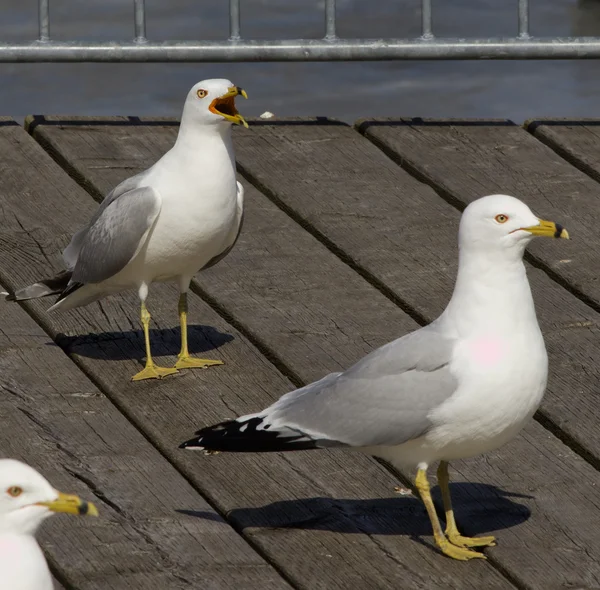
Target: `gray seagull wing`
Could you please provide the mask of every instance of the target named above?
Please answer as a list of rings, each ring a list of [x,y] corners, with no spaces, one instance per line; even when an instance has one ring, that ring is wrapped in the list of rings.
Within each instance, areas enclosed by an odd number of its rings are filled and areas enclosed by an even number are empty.
[[[106,280],[121,271],[136,255],[144,239],[160,212],[161,202],[159,195],[150,187],[138,187],[115,196],[111,195],[107,197],[90,223],[85,234],[80,237],[76,234],[74,238],[80,239],[81,243],[73,271],[72,283],[98,283]]]
[[[148,170],[126,179],[119,184],[104,198],[88,224],[74,234],[70,242],[62,253],[63,260],[67,269],[72,270],[74,269],[87,232],[102,214],[105,209],[116,199],[138,187],[140,182],[147,175]]]
[[[304,439],[316,441],[317,446],[357,446],[398,445],[421,436],[426,433],[431,424],[429,414],[456,391],[458,384],[449,367],[454,342],[442,334],[432,325],[409,334],[374,351],[345,372],[331,374],[320,380],[283,396],[274,405],[252,416],[263,420],[256,430],[265,430],[285,438],[302,434]],[[242,422],[250,416],[237,419]]]

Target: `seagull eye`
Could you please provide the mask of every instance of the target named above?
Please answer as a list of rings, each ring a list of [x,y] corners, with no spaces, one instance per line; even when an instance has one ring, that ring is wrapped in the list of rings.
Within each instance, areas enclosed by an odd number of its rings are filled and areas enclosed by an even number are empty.
[[[500,214],[495,217],[496,222],[502,224],[508,221],[509,217],[508,216],[503,214]]]
[[[16,497],[15,498],[19,496],[23,493],[23,489],[20,487],[16,486],[12,486],[7,489],[7,493],[12,497]]]
[[[197,94],[198,98],[202,98],[201,99],[206,97],[208,93],[207,91],[203,89],[199,89],[198,91],[197,89]]]

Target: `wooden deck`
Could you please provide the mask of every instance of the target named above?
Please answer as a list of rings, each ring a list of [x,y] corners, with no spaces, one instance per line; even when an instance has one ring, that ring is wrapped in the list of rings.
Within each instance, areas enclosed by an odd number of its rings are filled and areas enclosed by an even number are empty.
[[[162,381],[131,383],[144,355],[135,293],[114,297],[72,312],[48,314],[49,300],[0,305],[0,455],[19,458],[42,470],[56,487],[94,499],[102,515],[99,519],[54,518],[39,535],[58,581],[68,590],[301,589],[598,589],[600,583],[600,121],[531,121],[525,129],[506,121],[363,120],[354,128],[331,120],[256,121],[249,130],[235,128],[236,155],[247,198],[245,227],[234,251],[218,265],[196,277],[190,299],[190,351],[224,359],[226,366],[205,371],[186,371]],[[456,232],[461,208],[476,198],[496,191],[521,197],[539,214],[566,225],[574,242],[535,241],[527,257],[531,283],[550,356],[551,374],[548,391],[537,417],[514,442],[487,456],[453,464],[453,490],[459,523],[467,534],[494,533],[500,540],[485,562],[455,563],[434,550],[424,507],[416,499],[393,492],[400,479],[375,460],[342,452],[205,456],[176,449],[197,427],[259,409],[291,388],[347,366],[374,348],[434,319],[450,297],[456,266]],[[171,146],[178,129],[174,121],[118,117],[105,119],[34,117],[26,130],[7,118],[0,121],[0,287],[13,289],[61,267],[60,251],[112,186],[149,166]],[[175,286],[156,285],[151,292],[154,354],[172,363],[179,344]]]

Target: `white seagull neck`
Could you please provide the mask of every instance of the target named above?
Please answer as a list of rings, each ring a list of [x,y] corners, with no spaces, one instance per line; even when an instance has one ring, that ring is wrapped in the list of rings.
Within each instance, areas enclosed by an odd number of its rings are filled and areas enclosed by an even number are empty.
[[[180,126],[178,136],[172,151],[179,156],[207,162],[213,159],[217,162],[222,162],[225,153],[234,168],[235,160],[232,137],[231,124],[198,125],[193,122],[187,121],[184,117]]]
[[[439,320],[451,323],[454,327],[463,326],[460,331],[479,332],[489,331],[501,333],[508,331],[521,330],[525,325],[538,324],[533,300],[521,252],[511,252],[501,251],[494,255],[484,251],[462,251],[459,257],[459,268],[452,298]]]

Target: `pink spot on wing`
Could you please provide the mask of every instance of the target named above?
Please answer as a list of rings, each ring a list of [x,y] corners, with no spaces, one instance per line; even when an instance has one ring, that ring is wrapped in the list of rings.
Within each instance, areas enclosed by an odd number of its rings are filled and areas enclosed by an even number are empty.
[[[472,342],[470,345],[472,357],[475,362],[482,365],[489,366],[497,364],[503,359],[505,351],[505,343],[501,340],[490,337],[482,337]]]

